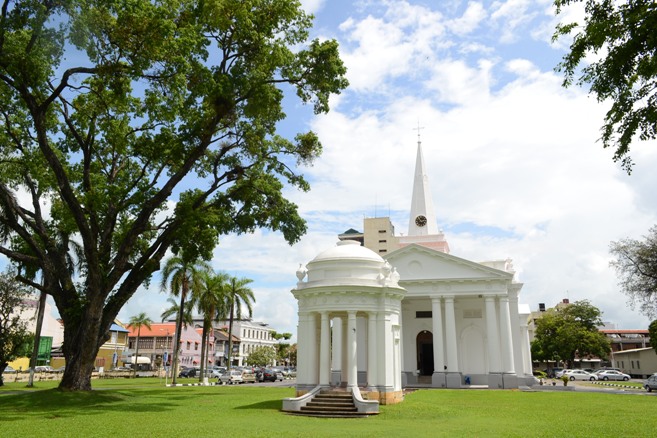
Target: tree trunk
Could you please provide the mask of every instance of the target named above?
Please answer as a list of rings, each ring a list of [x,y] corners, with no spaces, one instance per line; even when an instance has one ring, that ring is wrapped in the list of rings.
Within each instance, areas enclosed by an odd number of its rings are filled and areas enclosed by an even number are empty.
[[[184,278],[182,282],[181,293],[181,297],[178,314],[178,319],[176,327],[176,333],[174,345],[174,355],[172,365],[172,384],[175,386],[178,372],[179,353],[179,349],[181,341],[181,335],[184,316],[184,308],[185,300],[187,292],[187,282]]]
[[[204,319],[202,337],[202,346],[201,353],[199,382],[203,382],[205,375],[204,371],[206,367],[206,351],[207,329],[207,323]]]
[[[231,303],[229,321],[228,341],[229,349],[228,347],[227,358],[227,369],[229,372],[231,368],[232,352],[232,340],[233,318],[234,304],[232,301]]]
[[[136,338],[135,349],[135,357],[133,365],[134,371],[133,373],[135,377],[137,372],[138,364],[139,339],[140,337],[140,326],[138,329],[138,333]]]
[[[65,391],[91,390],[91,377],[98,352],[100,347],[107,338],[107,333],[101,333],[102,301],[95,302],[91,301],[86,309],[81,309],[80,319],[63,315],[64,325],[64,342],[62,347],[66,362],[66,367],[58,389]]]

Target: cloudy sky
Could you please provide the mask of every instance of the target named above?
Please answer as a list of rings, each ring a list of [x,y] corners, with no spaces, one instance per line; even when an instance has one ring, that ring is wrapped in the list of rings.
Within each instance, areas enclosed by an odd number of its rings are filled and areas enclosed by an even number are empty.
[[[550,42],[557,19],[549,0],[450,1],[304,1],[305,8],[316,15],[314,37],[338,39],[351,87],[333,100],[330,114],[314,118],[309,109],[290,105],[280,130],[287,135],[310,128],[319,134],[325,152],[313,166],[303,170],[313,186],[310,193],[289,192],[309,224],[309,233],[291,248],[279,234],[263,231],[250,235],[224,237],[212,263],[216,269],[252,279],[255,294],[254,319],[266,322],[279,331],[296,333],[296,302],[291,293],[299,263],[307,263],[319,252],[334,245],[338,234],[350,228],[362,229],[363,217],[391,216],[398,232],[407,232],[418,123],[439,227],[444,230],[453,255],[477,261],[512,258],[524,286],[519,300],[537,310],[539,302],[551,307],[565,297],[573,301],[587,299],[604,312],[603,318],[621,328],[647,328],[649,320],[629,308],[626,297],[619,291],[608,251],[610,241],[626,237],[641,238],[656,221],[657,150],[654,143],[633,145],[634,171],[630,177],[611,158],[612,153],[597,143],[606,106],[579,88],[563,89],[561,76],[553,70],[567,48],[567,42]],[[118,316],[123,322],[142,310],[158,321],[168,295],[155,289],[138,291]],[[568,16],[577,17],[580,11],[568,10]]]

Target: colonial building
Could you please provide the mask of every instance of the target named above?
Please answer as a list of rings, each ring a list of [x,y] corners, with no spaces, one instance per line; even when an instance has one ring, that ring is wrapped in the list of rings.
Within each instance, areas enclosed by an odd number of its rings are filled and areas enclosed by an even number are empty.
[[[455,388],[479,385],[491,388],[513,388],[534,383],[528,333],[529,306],[519,304],[518,297],[523,285],[517,280],[511,259],[476,262],[452,255],[444,233],[438,228],[425,169],[421,144],[418,138],[416,166],[407,235],[397,235],[389,218],[365,219],[363,232],[351,229],[337,237],[341,240],[338,246],[323,252],[297,271],[298,283],[292,291],[299,304],[297,395],[312,393],[316,387],[339,386],[366,390],[369,398],[385,404],[400,401],[403,386],[423,386]]]

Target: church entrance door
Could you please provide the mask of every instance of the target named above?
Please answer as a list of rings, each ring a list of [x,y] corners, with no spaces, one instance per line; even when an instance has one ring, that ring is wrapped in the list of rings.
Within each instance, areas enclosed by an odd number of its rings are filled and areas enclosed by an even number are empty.
[[[420,375],[432,375],[434,371],[433,341],[433,336],[431,332],[425,330],[418,334],[416,340],[417,348],[418,370],[420,371]]]

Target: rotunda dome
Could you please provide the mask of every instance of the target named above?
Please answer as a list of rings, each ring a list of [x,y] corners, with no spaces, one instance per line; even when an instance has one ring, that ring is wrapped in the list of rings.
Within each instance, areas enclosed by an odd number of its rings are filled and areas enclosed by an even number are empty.
[[[336,260],[353,260],[358,259],[379,262],[384,262],[383,258],[371,250],[363,246],[361,246],[359,242],[352,240],[345,240],[337,242],[337,245],[322,252],[315,257],[310,263],[323,261]]]

